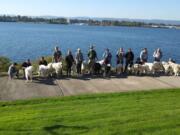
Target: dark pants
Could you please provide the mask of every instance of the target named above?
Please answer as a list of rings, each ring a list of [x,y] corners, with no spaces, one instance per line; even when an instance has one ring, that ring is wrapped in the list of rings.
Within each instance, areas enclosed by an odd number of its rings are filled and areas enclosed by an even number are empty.
[[[111,67],[106,65],[105,66],[105,72],[104,76],[110,76],[111,72]]]
[[[145,63],[147,63],[147,59],[143,59],[142,61],[143,65]]]
[[[22,68],[23,72],[23,77],[25,80],[25,67]]]
[[[160,59],[156,58],[154,58],[155,63],[156,62],[160,62]]]
[[[77,63],[76,67],[77,69],[77,73],[80,74],[81,74],[81,70],[82,62],[78,62],[80,63]]]
[[[131,67],[133,66],[133,61],[126,61],[125,69],[124,72],[127,72],[128,66]]]
[[[16,70],[12,72],[9,74],[9,77],[12,79],[15,75],[18,79],[19,77],[19,70]]]
[[[70,77],[71,73],[72,64],[67,64],[67,68],[66,71],[68,77],[69,75]]]
[[[90,73],[93,74],[94,74],[95,70],[94,72],[95,66],[95,60],[90,60],[89,63]]]

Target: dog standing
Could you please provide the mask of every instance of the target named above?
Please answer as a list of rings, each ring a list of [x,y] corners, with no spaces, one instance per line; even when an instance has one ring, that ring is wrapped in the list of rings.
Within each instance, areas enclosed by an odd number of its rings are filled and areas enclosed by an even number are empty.
[[[26,82],[31,81],[32,83],[33,79],[33,70],[34,70],[33,66],[28,66],[30,67],[25,68],[25,74]]]

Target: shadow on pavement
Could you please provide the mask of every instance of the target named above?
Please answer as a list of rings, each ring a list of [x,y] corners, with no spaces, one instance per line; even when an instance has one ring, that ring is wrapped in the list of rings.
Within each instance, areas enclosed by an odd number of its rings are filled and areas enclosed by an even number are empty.
[[[35,77],[37,78],[33,78],[33,83],[43,84],[48,85],[56,85],[54,81],[56,81],[52,78],[43,78]]]

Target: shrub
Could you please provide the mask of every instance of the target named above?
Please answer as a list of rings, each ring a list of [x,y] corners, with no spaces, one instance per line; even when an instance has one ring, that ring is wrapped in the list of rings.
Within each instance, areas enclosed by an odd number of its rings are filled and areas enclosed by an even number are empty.
[[[7,72],[8,71],[8,67],[9,67],[11,63],[10,59],[9,59],[5,57],[0,57],[0,72]]]

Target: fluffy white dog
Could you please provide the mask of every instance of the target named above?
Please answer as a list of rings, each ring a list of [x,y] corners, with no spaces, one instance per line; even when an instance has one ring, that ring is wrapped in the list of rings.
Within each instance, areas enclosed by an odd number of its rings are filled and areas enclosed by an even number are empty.
[[[180,74],[180,65],[172,62],[169,62],[169,64],[172,68],[175,76],[179,76]]]
[[[50,69],[51,67],[50,66],[40,65],[39,68],[39,76],[44,77],[48,77],[50,74]]]
[[[28,66],[30,67],[25,68],[25,75],[27,83],[29,81],[31,81],[32,83],[33,77],[33,70],[34,70],[33,66]]]
[[[148,67],[148,72],[152,74],[158,73],[159,72],[163,72],[164,70],[163,64],[160,62],[156,62],[152,63],[145,63],[144,65]]]
[[[165,72],[166,75],[172,75],[173,73],[173,69],[169,63],[167,62],[162,61],[164,62],[162,62]]]
[[[141,76],[144,72],[144,69],[142,65],[138,64],[134,64],[132,68],[132,72],[136,74],[136,75],[140,74]]]
[[[62,74],[63,65],[62,62],[58,62],[60,63],[49,63],[48,66],[49,70],[52,70],[50,71],[54,70],[56,74],[56,75],[60,76],[58,75]]]

